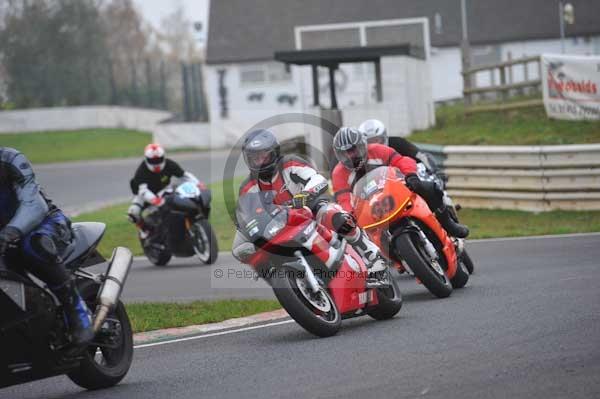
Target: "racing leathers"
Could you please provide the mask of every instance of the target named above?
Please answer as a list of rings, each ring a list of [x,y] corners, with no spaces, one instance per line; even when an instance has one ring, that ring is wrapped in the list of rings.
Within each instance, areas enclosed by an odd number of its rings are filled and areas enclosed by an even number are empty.
[[[422,163],[430,173],[436,173],[438,169],[437,165],[434,158],[429,154],[425,152],[419,150],[419,148],[408,140],[402,137],[393,136],[388,138],[389,146],[402,156],[409,157],[416,161]]]
[[[310,208],[318,224],[317,228],[320,235],[324,238],[325,242],[315,240],[309,249],[328,267],[332,266],[336,259],[335,255],[336,249],[331,245],[334,235],[330,232],[335,231],[349,243],[365,260],[370,272],[375,273],[385,269],[385,263],[377,247],[357,225],[353,216],[349,213],[344,211],[339,205],[329,201],[327,194],[328,182],[311,164],[299,157],[292,155],[282,156],[278,162],[277,167],[270,181],[263,181],[251,175],[242,183],[239,193],[240,197],[247,193],[265,191],[275,191],[274,204],[294,203],[296,207],[298,200]],[[233,245],[233,254],[238,260],[243,261],[256,251],[254,247],[238,230]]]
[[[46,283],[62,304],[66,314],[74,344],[82,344],[92,339],[91,314],[78,292],[75,284],[62,262],[65,250],[72,240],[72,235],[69,219],[44,195],[37,182],[30,163],[23,154],[12,148],[0,147],[0,256],[4,256],[11,265],[24,267],[31,273]]]
[[[332,173],[332,186],[335,200],[348,212],[352,212],[352,190],[355,183],[370,170],[380,166],[392,166],[397,168],[404,174],[407,187],[422,197],[427,203],[430,208],[436,215],[441,224],[449,234],[456,237],[463,238],[468,235],[468,228],[452,220],[443,200],[443,191],[436,183],[420,180],[416,173],[416,162],[412,158],[400,155],[391,148],[382,144],[367,144],[367,160],[364,166],[357,170],[350,170],[340,163],[336,165]]]

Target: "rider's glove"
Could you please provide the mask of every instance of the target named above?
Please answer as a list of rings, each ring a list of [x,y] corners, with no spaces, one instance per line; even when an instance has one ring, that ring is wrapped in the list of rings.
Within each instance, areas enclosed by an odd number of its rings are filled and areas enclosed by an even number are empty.
[[[0,231],[0,255],[4,255],[7,249],[12,246],[15,246],[21,238],[21,234],[20,230],[12,226],[7,226]]]
[[[405,181],[406,185],[410,190],[414,192],[418,191],[418,187],[420,186],[421,182],[419,178],[416,174],[412,173],[407,175],[406,174]]]
[[[303,206],[307,206],[311,198],[311,194],[308,192],[304,191],[302,192],[297,194],[293,196],[292,203],[293,208],[295,209],[299,209],[305,207]]]
[[[419,151],[416,155],[416,159],[420,161],[426,168],[429,172],[433,173],[437,170],[437,166],[434,159],[430,154]]]

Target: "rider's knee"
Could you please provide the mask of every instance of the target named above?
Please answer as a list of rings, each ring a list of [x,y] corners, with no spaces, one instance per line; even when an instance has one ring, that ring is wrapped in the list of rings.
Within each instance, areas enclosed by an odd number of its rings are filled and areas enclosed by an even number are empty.
[[[333,215],[332,220],[333,227],[336,232],[342,235],[347,235],[352,233],[356,231],[357,226],[356,221],[352,215],[346,212],[338,212]]]
[[[137,223],[140,219],[141,212],[142,210],[142,206],[136,203],[134,203],[129,207],[128,212],[128,216],[130,220],[134,223]]]
[[[57,264],[61,262],[58,249],[53,239],[47,235],[39,234],[34,234],[29,240],[29,244],[26,249],[26,254],[45,264]]]

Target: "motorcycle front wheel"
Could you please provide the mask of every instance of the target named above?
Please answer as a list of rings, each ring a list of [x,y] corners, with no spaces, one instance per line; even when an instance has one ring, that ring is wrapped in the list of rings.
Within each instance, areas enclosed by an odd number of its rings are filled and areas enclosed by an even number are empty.
[[[313,293],[309,288],[307,283],[302,273],[289,268],[278,268],[271,279],[271,284],[273,287],[275,295],[281,305],[294,320],[307,331],[319,337],[327,337],[335,335],[340,330],[342,318],[335,303],[325,288],[321,287],[317,293]]]
[[[216,262],[218,255],[218,244],[216,236],[210,223],[205,219],[198,219],[191,227],[190,235],[192,239],[192,244],[195,254],[202,263],[207,264],[212,264]]]
[[[430,258],[419,236],[409,231],[398,236],[395,241],[395,249],[397,255],[404,259],[414,274],[429,291],[438,298],[444,298],[449,296],[452,292],[452,286],[450,280],[441,266]]]
[[[145,255],[151,263],[157,266],[166,266],[172,257],[172,253],[167,249],[158,249],[155,245],[151,244],[144,244],[144,242],[140,240],[141,245],[143,249]]]

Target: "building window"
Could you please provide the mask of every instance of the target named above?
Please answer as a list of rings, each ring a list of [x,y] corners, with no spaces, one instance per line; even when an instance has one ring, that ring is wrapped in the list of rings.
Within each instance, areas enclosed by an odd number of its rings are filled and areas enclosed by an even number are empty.
[[[240,65],[240,83],[245,86],[260,85],[274,83],[279,83],[291,81],[291,73],[287,71],[286,67],[283,63],[273,62],[272,63],[252,64],[244,64]]]

